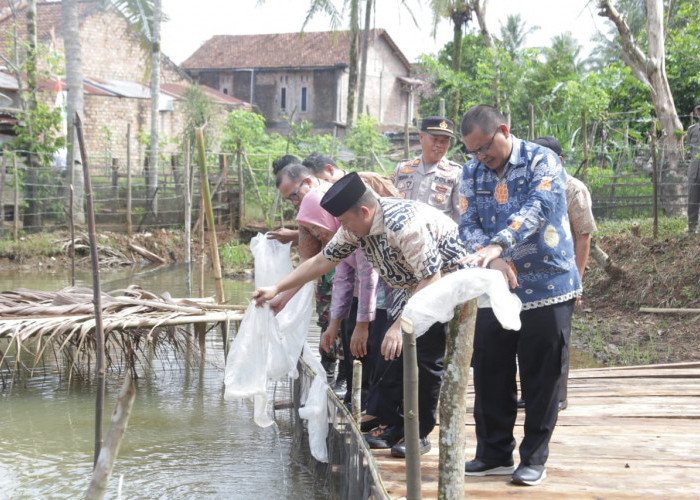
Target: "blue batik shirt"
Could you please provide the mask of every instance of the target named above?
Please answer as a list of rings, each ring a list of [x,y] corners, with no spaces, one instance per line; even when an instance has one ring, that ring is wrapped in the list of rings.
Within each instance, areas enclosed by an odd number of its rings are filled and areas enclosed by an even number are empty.
[[[368,261],[390,288],[396,289],[392,295],[392,304],[389,310],[391,317],[397,317],[410,294],[420,282],[440,271],[444,273],[453,271],[461,267],[458,261],[467,254],[460,238],[457,224],[449,217],[435,208],[418,201],[385,197],[378,199],[377,207],[369,234],[361,238],[341,227],[323,250],[324,257],[330,261],[337,262],[347,257],[357,248],[361,248]]]
[[[468,251],[473,252],[491,243],[499,244],[505,248],[501,256],[516,272],[519,285],[514,291],[522,301],[524,310],[565,302],[581,294],[581,284],[574,257],[573,241],[567,211],[565,192],[565,172],[557,155],[542,146],[521,140],[511,135],[513,148],[501,178],[494,171],[474,158],[465,165],[460,189],[462,214],[459,229]]]

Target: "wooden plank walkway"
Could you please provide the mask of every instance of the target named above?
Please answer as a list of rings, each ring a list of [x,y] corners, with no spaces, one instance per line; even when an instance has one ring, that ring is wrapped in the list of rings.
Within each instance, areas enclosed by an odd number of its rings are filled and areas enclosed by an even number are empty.
[[[700,362],[681,364],[575,370],[570,372],[568,409],[561,411],[550,445],[550,456],[547,463],[547,477],[539,486],[527,487],[510,484],[510,476],[465,477],[466,496],[474,498],[601,499],[661,498],[668,499],[700,499]],[[391,498],[400,498],[406,495],[404,460],[391,458],[389,450],[372,450],[383,481]],[[422,498],[437,498],[438,432],[437,427],[431,436],[433,449],[422,457]],[[466,459],[473,459],[476,443],[472,414],[473,390],[470,379]],[[516,426],[516,443],[521,441],[524,410],[520,410]],[[517,444],[513,459],[518,464]]]

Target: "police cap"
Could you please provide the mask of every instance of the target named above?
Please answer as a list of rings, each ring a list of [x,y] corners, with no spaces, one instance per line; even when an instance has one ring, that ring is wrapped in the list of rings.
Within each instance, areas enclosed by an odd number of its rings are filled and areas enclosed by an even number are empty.
[[[454,123],[452,120],[438,116],[431,116],[423,119],[421,125],[421,132],[427,132],[433,135],[440,135],[454,137]]]

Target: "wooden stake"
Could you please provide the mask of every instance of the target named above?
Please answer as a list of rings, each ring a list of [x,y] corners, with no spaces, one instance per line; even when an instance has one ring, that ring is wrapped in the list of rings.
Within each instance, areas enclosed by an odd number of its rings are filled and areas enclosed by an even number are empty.
[[[104,401],[105,379],[105,358],[104,335],[102,323],[101,291],[99,261],[97,249],[97,238],[95,224],[94,208],[88,158],[83,135],[82,124],[79,114],[75,114],[75,126],[81,154],[84,182],[91,256],[93,279],[93,299],[95,314],[96,364],[97,390],[95,420],[95,441],[94,462],[96,466],[102,444],[102,431],[101,427]]]
[[[467,389],[470,365],[473,350],[474,332],[478,303],[477,299],[473,299],[456,307],[454,316],[449,325],[446,340],[446,349],[442,385],[440,395],[439,460],[438,499],[464,498],[464,472],[466,437],[466,421]]]
[[[120,446],[122,439],[127,427],[136,393],[136,389],[131,378],[131,372],[127,368],[123,383],[111,419],[104,445],[97,461],[85,498],[89,500],[104,498],[107,487]]]
[[[221,271],[215,225],[211,198],[209,186],[204,145],[203,131],[201,127],[196,128],[196,138],[200,168],[201,194],[205,205],[207,221],[211,235],[210,238],[210,250],[212,255],[214,276],[217,286],[217,297],[219,303],[224,303],[225,299]]]
[[[352,389],[352,412],[353,418],[359,427],[361,421],[361,409],[362,375],[362,364],[360,360],[355,359],[353,362],[353,375],[351,391]]]
[[[404,434],[406,454],[405,461],[407,496],[407,500],[416,500],[421,498],[421,463],[419,449],[419,419],[418,386],[417,349],[414,325],[408,318],[401,318],[401,325],[403,340],[403,363],[404,415]]]

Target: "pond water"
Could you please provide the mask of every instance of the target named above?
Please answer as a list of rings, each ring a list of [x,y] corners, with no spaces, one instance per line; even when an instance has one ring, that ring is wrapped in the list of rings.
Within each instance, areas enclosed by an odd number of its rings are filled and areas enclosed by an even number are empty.
[[[206,363],[187,364],[181,357],[154,357],[137,382],[137,396],[108,489],[107,498],[151,498],[168,499],[191,498],[251,499],[264,498],[327,498],[328,494],[310,472],[292,458],[292,425],[287,411],[277,413],[277,426],[261,429],[252,422],[252,406],[242,401],[228,402],[223,399],[224,358],[220,337],[212,332],[207,336]],[[83,498],[91,475],[94,444],[95,385],[74,380],[69,387],[64,373],[48,365],[44,374],[30,378],[24,377],[9,390],[0,390],[0,454],[0,499],[37,498]],[[101,272],[102,290],[109,291],[136,284],[149,291],[159,294],[167,291],[174,297],[185,297],[186,267],[177,266],[157,269],[121,269]],[[70,285],[70,272],[62,270],[38,269],[34,272],[0,273],[0,287],[3,291],[24,288],[56,291]],[[229,303],[246,304],[253,289],[253,282],[224,279],[225,295]],[[104,412],[105,432],[122,379],[121,373],[108,372]],[[592,359],[584,353],[572,352],[572,368],[590,365]],[[207,271],[204,284],[205,296],[215,296],[215,283]],[[76,286],[93,286],[90,272],[76,275]],[[191,288],[198,295],[199,271],[194,269]],[[312,327],[308,342],[317,345],[319,332]]]
[[[108,489],[107,498],[242,498],[327,498],[314,476],[291,458],[292,430],[287,412],[277,413],[277,426],[264,429],[257,427],[252,421],[252,406],[240,401],[223,401],[224,357],[219,336],[211,332],[207,337],[207,362],[189,365],[182,359],[156,357],[137,382],[137,395]],[[0,499],[37,498],[75,498],[84,496],[91,475],[94,445],[95,385],[74,380],[69,386],[59,370],[48,366],[45,374],[31,378],[24,377],[9,390],[0,391],[0,454]],[[163,270],[123,270],[101,272],[102,290],[109,291],[134,283],[151,292],[160,293],[167,291],[174,297],[185,297],[184,265]],[[46,290],[58,290],[70,284],[70,273],[46,271],[33,273],[0,273],[0,287],[4,290],[23,288]],[[253,288],[252,282],[225,280],[226,299],[232,303],[246,303]],[[104,414],[105,432],[122,379],[122,374],[108,372]],[[76,276],[76,286],[92,286],[92,279],[88,272]],[[204,295],[215,296],[214,281],[206,278]],[[199,284],[195,275],[192,289],[198,290]]]

